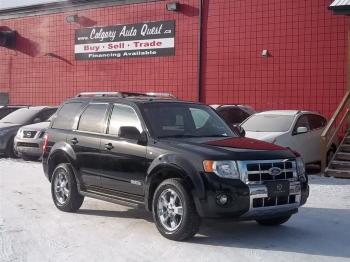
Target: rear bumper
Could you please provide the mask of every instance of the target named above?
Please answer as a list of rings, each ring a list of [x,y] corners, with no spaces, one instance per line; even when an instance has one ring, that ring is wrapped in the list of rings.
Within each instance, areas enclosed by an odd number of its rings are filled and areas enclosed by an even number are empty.
[[[228,218],[236,220],[250,220],[268,218],[291,215],[297,212],[299,207],[305,203],[309,194],[309,188],[307,184],[302,185],[300,182],[290,182],[289,197],[271,198],[268,197],[268,191],[266,185],[262,184],[256,185],[248,185],[239,180],[232,180],[219,178],[210,174],[204,174],[205,183],[207,188],[207,195],[205,200],[195,199],[195,204],[198,212],[201,217],[210,218]],[[225,194],[228,198],[227,204],[221,205],[218,200],[220,195]]]

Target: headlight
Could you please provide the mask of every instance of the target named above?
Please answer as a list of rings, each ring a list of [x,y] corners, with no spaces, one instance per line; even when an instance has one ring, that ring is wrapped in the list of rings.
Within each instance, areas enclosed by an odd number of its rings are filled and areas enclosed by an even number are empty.
[[[19,129],[16,135],[17,137],[21,137],[22,135],[22,131],[23,133],[22,129]]]
[[[304,175],[305,173],[305,165],[303,159],[301,157],[297,157],[299,158],[296,158],[297,168],[297,174],[300,175]]]
[[[212,172],[216,174],[218,176],[224,178],[235,179],[239,179],[239,173],[237,165],[238,164],[234,161],[217,161],[205,160],[204,162],[203,160],[203,165],[205,172]]]
[[[303,159],[301,157],[297,157],[299,158],[296,158],[297,168],[297,174],[299,178],[299,180],[303,183],[308,182],[308,180],[306,174],[305,165]]]

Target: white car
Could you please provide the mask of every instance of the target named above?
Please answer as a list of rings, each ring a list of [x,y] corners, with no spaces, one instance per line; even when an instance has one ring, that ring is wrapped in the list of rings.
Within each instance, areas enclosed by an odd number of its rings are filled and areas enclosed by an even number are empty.
[[[326,118],[317,113],[308,111],[286,110],[274,110],[257,113],[245,120],[241,125],[245,131],[245,137],[261,140],[290,148],[299,153],[303,158],[305,163],[315,163],[320,162],[321,158],[320,149],[320,140],[321,134],[327,123]],[[327,157],[328,162],[336,150],[336,143],[334,143],[328,152]]]

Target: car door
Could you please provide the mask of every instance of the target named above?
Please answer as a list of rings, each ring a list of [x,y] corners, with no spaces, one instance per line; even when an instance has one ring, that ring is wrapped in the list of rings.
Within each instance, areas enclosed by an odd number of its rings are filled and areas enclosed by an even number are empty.
[[[311,151],[308,145],[309,145],[310,139],[310,128],[307,115],[305,114],[299,116],[296,120],[291,133],[288,134],[288,137],[285,137],[285,147],[289,147],[299,153],[307,164],[310,160],[310,153]],[[307,132],[298,134],[297,131],[298,127],[305,127],[307,128]]]
[[[323,130],[327,123],[327,120],[323,117],[319,115],[315,114],[309,114],[307,115],[310,126],[310,134],[308,147],[310,148],[310,162],[317,162],[321,160],[320,149],[320,144],[321,134]]]
[[[143,187],[146,174],[146,146],[138,144],[137,141],[124,138],[118,136],[120,126],[125,126],[136,127],[141,133],[143,129],[140,119],[134,108],[128,105],[120,104],[114,104],[111,110],[109,122],[106,134],[101,140],[101,169],[101,183],[104,188],[133,194],[142,195],[144,194]]]
[[[108,103],[90,103],[85,108],[79,118],[76,129],[67,136],[67,141],[71,146],[75,152],[78,165],[79,168],[78,173],[80,180],[85,187],[96,186],[100,186],[100,153],[101,134],[105,132]]]

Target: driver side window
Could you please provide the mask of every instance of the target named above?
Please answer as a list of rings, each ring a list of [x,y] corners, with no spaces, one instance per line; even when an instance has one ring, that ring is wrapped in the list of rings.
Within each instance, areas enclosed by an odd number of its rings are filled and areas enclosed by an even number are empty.
[[[108,135],[109,134],[117,136],[119,132],[120,127],[123,126],[130,126],[135,127],[140,131],[138,132],[142,132],[142,128],[141,123],[135,111],[132,107],[125,105],[119,104],[115,104],[111,115],[110,120],[108,131]]]
[[[207,122],[210,116],[208,113],[203,110],[201,110],[194,108],[190,108],[190,110],[195,126],[196,129],[199,129],[203,127]]]

